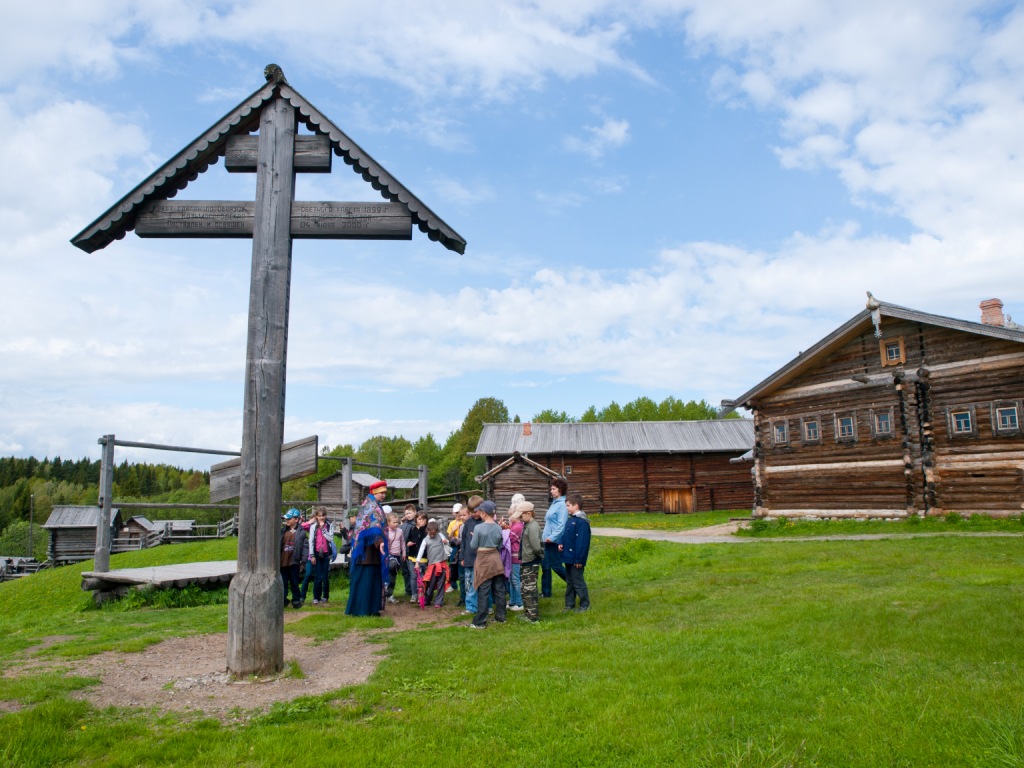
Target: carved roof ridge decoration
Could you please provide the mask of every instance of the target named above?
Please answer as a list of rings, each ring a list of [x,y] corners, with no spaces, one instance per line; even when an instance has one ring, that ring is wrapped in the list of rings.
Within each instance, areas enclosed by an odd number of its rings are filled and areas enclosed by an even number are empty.
[[[872,311],[866,308],[780,368],[735,400],[722,402],[727,407],[723,414],[743,406],[753,398],[763,395],[781,386],[796,375],[809,368],[817,361],[872,325]],[[1017,342],[1024,343],[1024,331],[1007,327],[990,325],[925,312],[877,300],[878,306],[876,310],[883,317],[922,323],[949,329]]]
[[[136,216],[144,205],[151,201],[172,198],[225,154],[228,137],[258,130],[261,109],[276,95],[283,97],[297,110],[299,118],[309,129],[328,137],[336,154],[388,199],[408,207],[421,231],[447,248],[461,254],[465,253],[466,241],[419,199],[290,85],[282,75],[268,81],[113,205],[72,239],[72,244],[88,253],[92,253],[123,237],[134,228]]]

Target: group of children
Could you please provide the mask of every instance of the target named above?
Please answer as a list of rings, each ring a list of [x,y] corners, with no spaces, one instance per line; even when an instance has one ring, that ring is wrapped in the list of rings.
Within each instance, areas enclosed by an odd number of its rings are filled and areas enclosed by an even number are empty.
[[[590,525],[579,493],[563,498],[565,482],[552,486],[553,501],[545,518],[544,541],[533,504],[519,494],[514,495],[507,515],[498,517],[495,504],[473,495],[465,505],[455,504],[446,529],[412,504],[407,504],[401,517],[388,506],[383,507],[387,522],[385,549],[389,577],[384,596],[389,603],[398,603],[395,593],[398,574],[402,575],[407,600],[441,610],[446,594],[458,590],[458,605],[473,617],[470,627],[484,629],[490,607],[494,609],[494,621],[505,622],[506,610],[523,613],[525,622],[539,622],[539,571],[547,567],[554,551],[561,567],[553,571],[566,581],[565,610],[587,611],[591,605],[584,575],[590,544]],[[299,511],[291,508],[284,516],[281,540],[281,567],[286,607],[290,588],[292,607],[302,607],[310,579],[314,584],[314,604],[329,602],[329,568],[336,554],[335,536],[341,536],[343,552],[350,531],[342,525],[336,529],[327,518],[325,507],[316,506],[311,519],[303,523]],[[300,587],[298,578],[304,565],[306,572]],[[545,572],[546,588],[550,592],[550,574]]]
[[[310,519],[302,522],[300,511],[292,507],[283,516],[284,524],[281,531],[281,572],[284,589],[284,608],[290,604],[297,609],[302,607],[307,597],[309,582],[313,582],[314,604],[328,603],[330,595],[330,566],[337,554],[334,525],[327,519],[327,509],[322,506],[315,506]],[[347,530],[340,535],[347,540]],[[300,572],[303,574],[300,587]]]

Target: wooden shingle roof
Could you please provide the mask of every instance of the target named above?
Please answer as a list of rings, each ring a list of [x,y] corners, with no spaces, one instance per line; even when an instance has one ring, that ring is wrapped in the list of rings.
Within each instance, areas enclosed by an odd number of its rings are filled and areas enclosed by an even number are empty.
[[[485,424],[475,452],[469,455],[497,456],[564,453],[585,454],[634,453],[693,453],[727,451],[743,452],[753,446],[754,436],[752,419],[727,419],[722,420],[687,421],[555,423],[532,423],[529,435],[524,435],[524,425],[519,423]]]
[[[229,136],[250,134],[258,129],[262,109],[276,96],[284,98],[296,109],[298,118],[309,130],[328,137],[335,154],[339,156],[388,200],[405,205],[420,230],[449,249],[461,254],[465,252],[466,241],[338,127],[286,82],[279,69],[270,65],[266,71],[268,81],[163,165],[72,239],[74,245],[89,253],[100,249],[134,229],[136,217],[143,206],[151,201],[172,198],[225,153]]]
[[[42,528],[49,529],[72,528],[96,528],[98,507],[94,505],[89,506],[83,505],[55,505],[52,509],[51,514]],[[111,508],[110,523],[113,525],[119,514],[119,508]]]

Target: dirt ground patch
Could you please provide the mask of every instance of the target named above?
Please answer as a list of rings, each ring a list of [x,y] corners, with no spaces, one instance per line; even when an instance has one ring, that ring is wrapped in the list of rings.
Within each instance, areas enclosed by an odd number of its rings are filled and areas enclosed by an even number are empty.
[[[461,609],[451,606],[423,611],[405,601],[389,605],[385,615],[395,621],[392,628],[349,631],[333,641],[320,643],[289,633],[286,627],[322,611],[309,607],[285,613],[284,663],[296,662],[306,676],[302,679],[286,677],[257,681],[233,681],[226,671],[226,633],[167,639],[138,653],[104,653],[76,660],[54,660],[41,663],[38,657],[29,657],[18,668],[7,671],[16,675],[29,674],[47,667],[61,667],[76,675],[99,678],[100,684],[73,694],[100,708],[111,706],[200,713],[228,722],[243,722],[273,704],[365,682],[382,659],[382,646],[368,641],[369,635],[449,625]]]

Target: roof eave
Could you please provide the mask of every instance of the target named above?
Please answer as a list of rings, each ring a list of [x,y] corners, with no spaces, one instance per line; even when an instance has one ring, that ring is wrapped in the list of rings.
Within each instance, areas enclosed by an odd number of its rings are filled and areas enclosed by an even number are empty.
[[[865,309],[791,361],[736,399],[722,401],[724,416],[739,407],[749,407],[750,402],[775,390],[815,364],[821,356],[846,343],[871,323],[871,312]],[[926,313],[897,305],[880,302],[879,316],[933,325],[959,331],[1024,343],[1024,332],[1000,326],[993,326]]]

